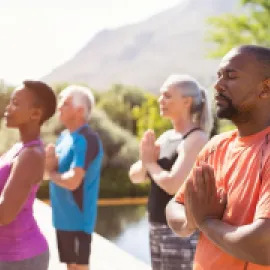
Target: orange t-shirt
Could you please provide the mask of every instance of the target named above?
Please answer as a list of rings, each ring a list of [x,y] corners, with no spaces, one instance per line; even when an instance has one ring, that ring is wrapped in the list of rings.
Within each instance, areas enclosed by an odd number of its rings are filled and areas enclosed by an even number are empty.
[[[214,137],[204,148],[199,155],[195,164],[199,165],[202,161],[207,163],[213,167],[215,175],[217,188],[223,188],[227,194],[227,204],[222,221],[235,226],[247,225],[260,218],[270,218],[270,126],[262,131],[253,135],[240,138],[237,131],[227,132]],[[193,270],[242,270],[246,269],[251,270],[257,270],[270,269],[270,266],[267,267],[246,262],[238,259],[224,252],[210,240],[201,233],[197,247],[194,262]],[[184,184],[176,195],[176,201],[184,204]]]

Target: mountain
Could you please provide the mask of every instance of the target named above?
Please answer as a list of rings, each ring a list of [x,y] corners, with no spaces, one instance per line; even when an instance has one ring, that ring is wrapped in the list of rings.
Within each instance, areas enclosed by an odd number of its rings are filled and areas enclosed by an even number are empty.
[[[212,45],[206,42],[206,36],[207,26],[206,19],[210,16],[215,16],[223,13],[236,11],[238,0],[187,0],[182,2],[176,6],[139,23],[109,30],[107,29],[100,32],[90,40],[88,44],[71,59],[51,72],[42,79],[49,83],[63,82],[78,83],[86,83],[95,90],[106,90],[114,83],[120,83],[137,86],[146,90],[153,92],[157,92],[160,86],[169,74],[174,73],[188,73],[194,76],[204,85],[208,85],[214,81],[219,61],[207,58],[207,55]]]

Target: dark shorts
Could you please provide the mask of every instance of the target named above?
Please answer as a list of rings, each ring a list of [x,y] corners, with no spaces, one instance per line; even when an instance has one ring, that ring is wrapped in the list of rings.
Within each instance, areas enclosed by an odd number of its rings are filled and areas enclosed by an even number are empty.
[[[88,265],[91,251],[91,242],[92,238],[91,235],[81,231],[61,231],[57,230],[56,233],[58,245],[59,258],[61,262],[68,264]]]

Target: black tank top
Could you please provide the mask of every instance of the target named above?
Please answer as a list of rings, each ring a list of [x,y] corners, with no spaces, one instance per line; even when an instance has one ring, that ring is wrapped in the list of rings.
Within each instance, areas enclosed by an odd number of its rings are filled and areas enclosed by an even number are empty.
[[[155,222],[163,224],[167,224],[165,213],[165,209],[167,204],[174,196],[169,194],[158,186],[153,180],[149,174],[148,175],[151,180],[150,191],[148,201],[148,205],[149,219],[151,222]],[[170,171],[178,156],[177,148],[181,141],[188,137],[191,133],[197,130],[201,130],[199,128],[192,129],[183,136],[179,138],[172,140],[169,138],[164,138],[164,142],[161,142],[161,150],[160,157],[157,162],[160,167],[165,170]]]

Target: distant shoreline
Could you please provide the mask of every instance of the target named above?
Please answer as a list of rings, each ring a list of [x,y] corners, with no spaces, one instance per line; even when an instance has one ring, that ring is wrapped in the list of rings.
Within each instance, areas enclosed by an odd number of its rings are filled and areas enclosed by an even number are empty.
[[[137,198],[103,198],[98,200],[98,205],[101,206],[107,206],[128,205],[143,205],[147,204],[148,197],[139,197]],[[44,202],[48,204],[50,204],[50,201],[48,200],[41,200]]]
[[[107,198],[101,199],[99,199],[98,204],[98,205],[102,206],[111,205],[135,205],[146,204],[148,199],[147,197],[140,197],[136,198],[117,198],[109,199],[111,198],[105,199]]]

